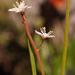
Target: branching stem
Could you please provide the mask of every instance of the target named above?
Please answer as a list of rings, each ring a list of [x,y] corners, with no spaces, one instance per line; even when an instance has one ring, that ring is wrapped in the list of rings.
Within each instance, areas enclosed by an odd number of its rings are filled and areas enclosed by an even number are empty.
[[[21,13],[21,15],[25,29],[25,31],[32,46],[34,50],[34,52],[38,61],[40,69],[41,75],[45,75],[43,65],[41,60],[39,51],[35,44],[35,43],[32,38],[30,31],[29,26],[26,20],[26,18],[24,14],[25,13]]]

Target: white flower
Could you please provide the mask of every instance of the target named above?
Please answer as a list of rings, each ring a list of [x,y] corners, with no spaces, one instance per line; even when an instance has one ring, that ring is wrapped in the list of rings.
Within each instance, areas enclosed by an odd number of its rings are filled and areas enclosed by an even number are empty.
[[[40,30],[42,32],[40,32],[36,30],[35,31],[36,34],[40,35],[43,39],[55,37],[56,36],[52,35],[53,31],[48,31],[50,32],[46,33],[46,29],[47,28],[44,27],[40,28]]]
[[[24,1],[19,2],[21,3],[16,2],[16,5],[12,5],[15,7],[8,10],[9,11],[16,12],[17,13],[26,11],[24,10],[32,7],[27,5],[26,5]]]

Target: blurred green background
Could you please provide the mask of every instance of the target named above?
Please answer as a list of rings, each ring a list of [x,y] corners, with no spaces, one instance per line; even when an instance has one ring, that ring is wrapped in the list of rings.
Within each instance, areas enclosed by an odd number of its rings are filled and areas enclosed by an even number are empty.
[[[66,8],[65,7],[64,4],[62,8],[55,7],[47,1],[50,1],[48,0],[25,0],[27,4],[28,4],[32,6],[32,8],[25,12],[26,14],[27,20],[31,29],[30,28],[33,38],[34,39],[37,46],[40,50],[40,54],[43,62],[45,73],[46,71],[46,75],[60,75],[61,64],[61,60],[63,48],[64,33],[65,21],[65,10],[61,10]],[[8,12],[8,9],[12,8],[16,0],[0,0],[0,75],[32,75],[30,60],[28,48],[27,43],[27,39],[25,31],[24,33],[24,28],[22,23],[21,16],[18,14],[12,12]],[[67,62],[66,67],[67,65],[66,75],[75,75],[75,28],[74,17],[74,13],[71,13],[71,12],[75,12],[74,9],[72,10],[70,10],[70,19],[69,32],[69,44],[68,49]],[[44,40],[39,36],[35,34],[34,30],[37,29],[38,31],[40,27],[45,26],[47,30],[47,32],[51,30],[54,31],[55,38],[48,39]],[[37,62],[36,60],[37,71],[38,75],[41,75],[38,66]],[[75,1],[73,0],[72,0],[70,1]]]

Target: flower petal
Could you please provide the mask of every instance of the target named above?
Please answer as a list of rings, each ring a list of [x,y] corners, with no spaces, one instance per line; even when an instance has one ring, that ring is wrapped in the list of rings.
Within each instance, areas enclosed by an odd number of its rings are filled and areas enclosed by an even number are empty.
[[[35,29],[35,33],[41,36],[42,34],[36,30]]]
[[[19,8],[13,8],[11,9],[7,10],[9,11],[16,12],[18,9]]]
[[[50,31],[46,34],[50,35],[54,32],[52,31]]]
[[[49,35],[51,36],[47,36],[47,38],[52,38],[56,36],[53,35]]]

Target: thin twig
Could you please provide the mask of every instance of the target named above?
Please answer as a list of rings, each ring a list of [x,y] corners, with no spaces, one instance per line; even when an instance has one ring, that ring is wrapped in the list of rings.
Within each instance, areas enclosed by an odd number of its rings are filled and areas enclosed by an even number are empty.
[[[30,31],[29,26],[26,20],[24,13],[21,13],[22,18],[25,29],[27,35],[32,46],[34,50],[34,52],[37,58],[39,64],[41,75],[45,75],[43,65],[41,60],[39,51],[35,44],[35,43],[32,38]]]

